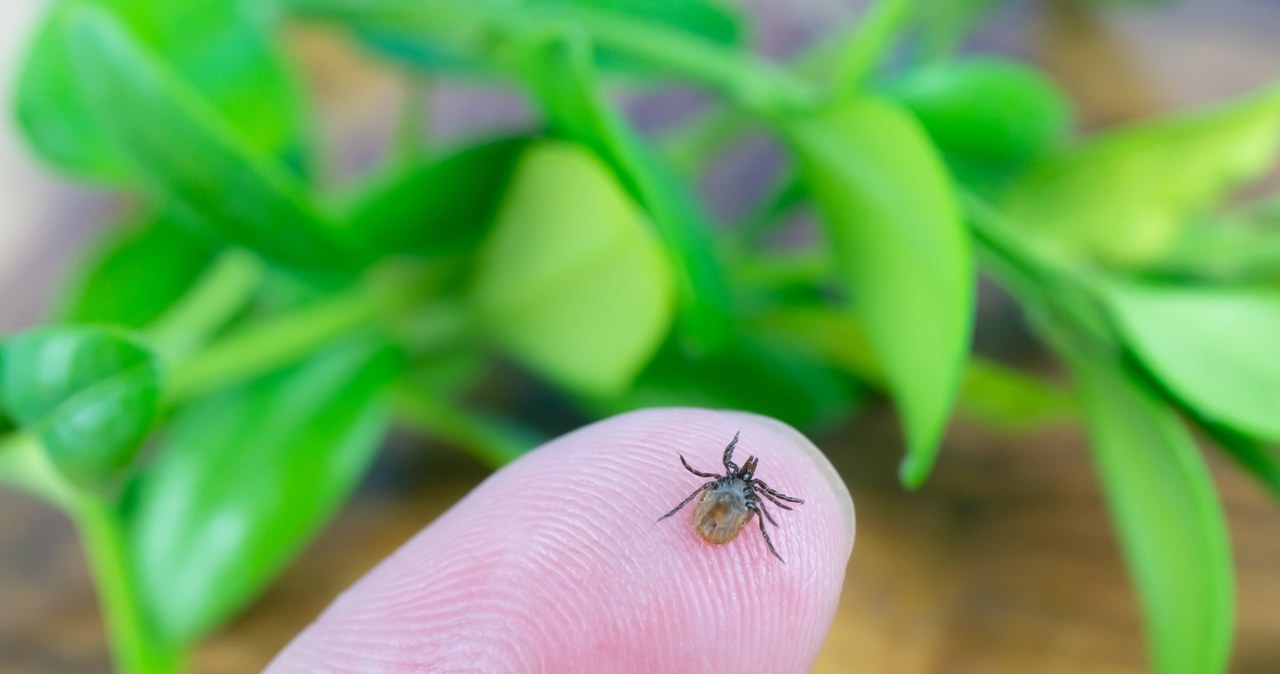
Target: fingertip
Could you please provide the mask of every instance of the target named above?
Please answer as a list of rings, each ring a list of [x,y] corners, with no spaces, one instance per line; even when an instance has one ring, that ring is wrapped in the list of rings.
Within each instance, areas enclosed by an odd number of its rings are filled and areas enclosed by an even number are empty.
[[[279,657],[273,671],[362,671],[445,670],[466,662],[471,671],[691,671],[691,663],[717,663],[716,669],[799,673],[810,669],[833,618],[854,537],[854,509],[848,491],[824,455],[799,432],[773,419],[743,413],[681,408],[639,411],[602,421],[553,441],[497,473],[361,581]],[[669,510],[699,484],[679,463],[718,467],[730,432],[744,450],[760,459],[758,475],[786,494],[803,496],[805,505],[780,513],[772,551],[753,525],[723,546],[702,540],[687,517],[649,516]]]

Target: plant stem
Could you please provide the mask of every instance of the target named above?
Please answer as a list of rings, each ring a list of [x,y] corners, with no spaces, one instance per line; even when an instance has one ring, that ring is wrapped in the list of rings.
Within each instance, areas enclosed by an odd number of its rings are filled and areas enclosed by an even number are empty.
[[[386,311],[385,302],[365,290],[356,290],[328,298],[315,304],[252,324],[215,343],[192,357],[175,364],[168,374],[166,392],[170,402],[186,399],[235,382],[244,380],[294,361],[341,335],[375,320]]]
[[[40,497],[64,510],[70,509],[75,497],[75,490],[57,471],[49,461],[39,441],[34,435],[24,432],[15,432],[0,438],[0,480]]]
[[[767,119],[793,110],[810,108],[819,102],[819,91],[808,82],[791,76],[786,70],[742,50],[731,49],[648,20],[632,16],[626,17],[582,3],[560,6],[554,3],[525,6],[515,10],[509,6],[492,7],[469,0],[424,3],[417,0],[387,0],[369,5],[343,0],[290,0],[290,10],[301,16],[337,20],[349,26],[363,27],[403,38],[439,38],[448,43],[457,43],[460,34],[477,42],[470,48],[504,67],[511,65],[502,61],[511,54],[509,47],[544,42],[550,37],[576,31],[587,34],[596,46],[637,57],[655,65],[682,74],[728,96],[743,107]]]
[[[675,170],[688,177],[698,176],[725,148],[754,128],[751,119],[735,108],[716,105],[696,117],[665,133],[659,140],[663,154]]]
[[[437,437],[464,449],[494,469],[506,465],[542,441],[531,432],[483,415],[461,409],[454,404],[440,399],[423,390],[406,385],[395,388],[392,405],[396,419],[408,427],[428,436]]]
[[[77,526],[98,593],[116,668],[122,674],[166,674],[180,670],[181,658],[178,652],[163,644],[151,628],[136,597],[135,588],[126,554],[121,521],[115,510],[94,493],[77,489],[65,480],[49,462],[38,438],[28,433],[18,432],[0,439],[0,480],[42,497],[68,514]]]
[[[230,251],[219,256],[197,285],[188,292],[181,302],[163,315],[148,331],[153,346],[166,361],[173,362],[187,355],[243,308],[261,281],[264,270],[262,262],[248,251]]]
[[[1023,306],[1048,342],[1065,339],[1062,335],[1070,331],[1078,340],[1113,349],[1116,341],[1109,317],[1104,308],[1104,280],[1079,264],[1063,260],[1041,249],[1015,229],[1007,225],[997,213],[980,199],[968,193],[961,193],[961,204],[968,217],[974,242],[987,259],[996,277]]]
[[[164,674],[180,671],[182,659],[178,651],[161,642],[150,626],[135,593],[136,584],[131,577],[122,524],[116,511],[97,497],[86,493],[78,498],[71,512],[79,530],[89,564],[94,577],[117,670],[125,674]]]
[[[837,99],[846,98],[861,88],[872,67],[881,60],[885,52],[893,43],[910,12],[911,0],[877,0],[862,18],[851,36],[847,38],[835,56],[831,82],[832,92]]]
[[[304,307],[252,322],[196,353],[173,362],[166,375],[167,403],[177,402],[266,373],[301,359],[322,345],[371,325],[378,325],[402,341],[410,352],[433,349],[466,338],[471,325],[464,309],[459,304],[430,300],[439,296],[454,270],[446,265],[426,271],[393,267],[372,270],[364,282],[343,292],[335,293]]]
[[[729,49],[670,29],[658,24],[620,16],[611,12],[576,5],[567,8],[533,13],[580,28],[600,47],[625,53],[661,67],[678,72],[726,95],[743,107],[765,118],[771,118],[791,111],[810,108],[819,102],[818,92],[809,83],[792,76],[785,70],[746,52]]]
[[[398,341],[404,344],[410,357],[441,351],[455,345],[480,339],[472,314],[463,302],[444,299],[417,307],[397,322],[393,331]]]

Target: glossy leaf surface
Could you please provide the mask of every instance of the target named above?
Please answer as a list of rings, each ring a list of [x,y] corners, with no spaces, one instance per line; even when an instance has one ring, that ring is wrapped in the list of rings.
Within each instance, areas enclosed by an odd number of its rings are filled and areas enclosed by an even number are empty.
[[[483,247],[472,298],[485,328],[497,342],[525,364],[571,390],[604,396],[622,391],[650,359],[670,326],[674,303],[671,269],[662,249],[640,211],[605,166],[588,151],[572,144],[548,142],[532,147],[519,164],[489,240]]]
[[[157,413],[160,377],[152,355],[123,333],[100,328],[46,328],[16,335],[4,342],[0,359],[0,395],[17,425],[32,432],[41,440],[53,464],[66,476],[84,485],[103,484],[130,466]]]
[[[1280,344],[1280,293],[1270,289],[1212,288],[1185,288],[1116,283],[1107,295],[1113,312],[1132,349],[1175,395],[1197,410],[1202,417],[1274,441],[1280,441],[1280,361],[1275,355]]]
[[[1160,674],[1206,674],[1225,671],[1230,651],[1233,627],[1234,587],[1230,546],[1222,510],[1210,474],[1190,435],[1171,411],[1111,367],[1078,358],[1073,363],[1080,387],[1096,464],[1128,566],[1136,584],[1147,627],[1152,669]]]
[[[260,592],[298,552],[344,500],[362,476],[385,431],[384,389],[400,369],[400,359],[377,339],[357,336],[326,347],[298,365],[199,401],[177,412],[157,449],[156,459],[134,484],[127,514],[143,599],[168,641],[186,645],[216,626]]]
[[[929,66],[908,72],[887,84],[885,91],[915,115],[935,142],[946,152],[990,162],[1017,164],[1031,159],[1063,142],[1070,128],[1072,113],[1064,94],[1042,74],[1028,67],[1010,61],[976,59]]]
[[[821,210],[830,246],[840,264],[839,278],[848,293],[901,414],[908,442],[908,454],[901,471],[905,483],[917,487],[926,477],[936,455],[967,358],[974,290],[973,260],[948,179],[921,126],[901,108],[872,98],[850,101],[818,115],[794,121],[784,129],[801,166],[802,180]]]
[[[16,116],[31,145],[46,159],[60,168],[96,178],[120,178],[130,174],[128,159],[112,141],[107,117],[120,112],[89,99],[79,85],[72,33],[68,30],[78,5],[107,8],[152,50],[155,59],[204,96],[232,124],[239,139],[258,152],[300,155],[302,121],[299,87],[270,40],[267,15],[247,1],[193,0],[182,2],[155,2],[151,0],[63,0],[53,3],[26,56],[15,95]]]
[[[253,249],[281,263],[304,267],[333,268],[348,263],[334,224],[315,206],[306,190],[284,166],[245,143],[230,124],[194,90],[163,65],[122,24],[100,10],[82,8],[68,19],[77,73],[82,86],[95,105],[115,111],[105,119],[113,139],[152,188],[165,202],[176,202],[184,212],[224,239]]]
[[[1002,202],[1007,215],[1022,226],[1041,234],[1049,245],[1066,254],[1124,266],[1148,264],[1168,252],[1194,217],[1208,212],[1225,197],[1267,171],[1275,162],[1280,140],[1280,89],[1272,89],[1210,109],[1175,115],[1100,134],[1080,146],[1052,155],[1037,163],[1009,189]]]
[[[682,328],[699,348],[712,352],[731,339],[733,303],[712,239],[712,225],[702,212],[693,192],[669,167],[665,166],[640,135],[608,101],[591,60],[589,44],[582,40],[550,45],[539,51],[540,58],[528,67],[532,88],[557,134],[591,148],[613,170],[625,189],[647,212],[673,266],[679,292]]]
[[[474,145],[440,157],[434,157],[385,176],[363,190],[348,207],[344,224],[352,240],[373,260],[384,255],[403,254],[435,258],[472,250],[487,233],[496,207],[517,159],[527,144],[524,139],[506,139]]]
[[[154,218],[139,225],[112,232],[92,250],[83,264],[79,276],[64,298],[61,314],[66,320],[82,323],[112,323],[134,328],[145,327],[156,319],[189,289],[213,260],[215,253],[209,242],[162,218]]]

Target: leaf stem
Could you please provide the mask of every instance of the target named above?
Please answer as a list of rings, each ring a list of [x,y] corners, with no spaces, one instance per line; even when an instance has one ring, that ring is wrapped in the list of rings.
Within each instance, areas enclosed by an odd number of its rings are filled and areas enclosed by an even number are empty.
[[[655,23],[620,17],[612,12],[576,5],[570,8],[545,12],[548,17],[582,29],[600,47],[619,51],[680,73],[726,95],[743,107],[766,119],[797,110],[810,109],[820,101],[817,90],[803,80],[794,77],[786,70],[744,51],[728,49],[705,40],[691,37]]]
[[[117,670],[126,674],[164,674],[180,671],[183,658],[178,651],[164,644],[153,631],[136,597],[136,586],[128,562],[122,522],[117,512],[96,496],[84,493],[76,501],[71,512],[79,531],[99,595]]]
[[[423,271],[392,266],[371,270],[366,281],[345,291],[334,293],[305,306],[280,314],[256,320],[189,356],[173,361],[166,374],[166,401],[174,403],[263,374],[301,359],[319,347],[343,336],[372,325],[379,325],[404,343],[410,352],[429,350],[467,338],[471,327],[465,310],[454,302],[436,301],[450,278],[451,269],[445,267]]]
[[[980,199],[966,192],[962,192],[960,201],[965,212],[976,244],[1001,282],[1023,304],[1048,341],[1051,333],[1073,332],[1078,337],[1104,348],[1114,345],[1115,340],[1110,321],[1101,303],[1100,280],[1095,273],[1076,264],[1065,262],[1040,249],[1019,232],[1006,224],[997,212]]]
[[[852,34],[839,48],[835,55],[830,86],[836,99],[848,98],[861,87],[875,64],[879,62],[900,32],[901,27],[910,14],[911,0],[877,0],[860,20]]]
[[[170,402],[186,399],[235,382],[244,380],[301,358],[316,348],[350,331],[377,319],[386,309],[383,302],[363,289],[334,296],[294,311],[254,323],[228,336],[189,358],[175,363],[167,374],[166,394]]]
[[[511,64],[502,61],[513,53],[508,48],[543,42],[573,32],[585,33],[596,46],[627,54],[679,73],[735,100],[740,106],[768,119],[793,110],[811,108],[821,100],[817,88],[747,51],[733,49],[636,17],[622,17],[606,9],[597,9],[581,2],[563,6],[543,4],[514,9],[506,6],[495,8],[468,0],[426,3],[415,0],[386,0],[370,6],[348,0],[289,0],[289,9],[299,16],[338,20],[350,26],[407,37],[434,36],[456,44],[462,36],[477,43],[470,46],[505,68]]]
[[[735,141],[753,129],[751,119],[736,108],[717,105],[710,108],[684,123],[667,131],[658,140],[662,153],[675,170],[688,177],[698,176],[715,158]]]
[[[395,389],[392,402],[395,419],[409,428],[425,435],[438,438],[462,448],[495,470],[514,460],[544,440],[530,430],[516,427],[509,422],[459,408],[456,404],[441,399],[421,389],[402,384]]]
[[[47,501],[67,511],[75,499],[75,490],[57,471],[49,461],[39,441],[34,435],[24,432],[15,432],[0,438],[0,481],[22,489]]]
[[[163,315],[148,331],[152,345],[165,361],[173,362],[190,353],[243,308],[259,285],[265,269],[259,258],[249,252],[237,250],[222,254],[181,302]]]
[[[97,494],[75,488],[61,476],[48,460],[40,441],[32,434],[17,432],[0,439],[0,480],[41,497],[66,512],[74,521],[80,533],[84,549],[98,592],[116,669],[125,674],[165,674],[180,671],[181,657],[177,651],[163,644],[152,629],[136,597],[136,584],[131,576],[120,518],[114,509]]]

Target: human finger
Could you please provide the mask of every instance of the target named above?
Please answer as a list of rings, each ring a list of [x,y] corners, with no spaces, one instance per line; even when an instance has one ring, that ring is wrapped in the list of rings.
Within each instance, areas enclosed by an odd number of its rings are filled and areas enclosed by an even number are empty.
[[[494,474],[345,593],[275,659],[269,672],[701,672],[808,672],[833,619],[854,537],[854,510],[848,492],[828,461],[807,439],[783,423],[755,415],[694,409],[656,409],[620,415],[554,440]],[[788,512],[769,505],[778,526],[768,528],[783,563],[771,556],[754,519],[734,541],[713,546],[696,534],[687,508],[668,520],[655,521],[703,482],[680,466],[680,454],[699,470],[721,473],[722,449],[735,432],[741,432],[734,460],[741,465],[750,454],[760,458],[756,474],[774,489],[805,500]]]

